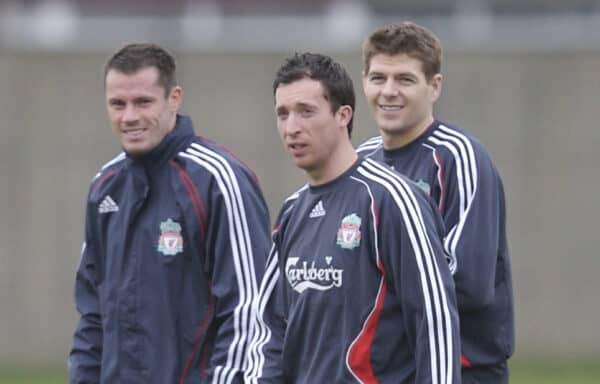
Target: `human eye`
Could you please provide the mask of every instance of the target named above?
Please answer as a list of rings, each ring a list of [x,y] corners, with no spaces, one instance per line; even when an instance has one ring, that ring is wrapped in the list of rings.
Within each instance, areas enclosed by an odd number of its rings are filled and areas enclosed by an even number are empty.
[[[314,113],[314,111],[312,108],[304,107],[299,110],[300,117],[301,116],[305,118],[311,117]]]
[[[137,100],[136,99],[136,104],[141,107],[146,107],[150,106],[153,102],[153,99],[151,98],[141,98]]]
[[[122,100],[114,99],[110,99],[108,103],[109,107],[113,109],[123,109],[125,106],[125,102]]]
[[[373,82],[374,83],[381,83],[385,81],[385,77],[381,74],[377,73],[374,73],[369,75],[369,81]]]
[[[289,113],[287,110],[283,109],[277,109],[276,112],[276,116],[278,120],[284,120],[288,118]]]
[[[414,77],[410,76],[400,76],[398,79],[399,82],[404,85],[411,85],[416,83],[416,79]]]

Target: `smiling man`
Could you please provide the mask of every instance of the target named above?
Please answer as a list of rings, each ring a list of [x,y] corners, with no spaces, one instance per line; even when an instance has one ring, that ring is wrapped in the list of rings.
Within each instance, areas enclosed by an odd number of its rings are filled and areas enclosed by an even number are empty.
[[[76,277],[75,298],[80,317],[69,358],[69,382],[75,383],[241,383],[243,363],[249,336],[251,303],[257,292],[269,247],[269,214],[255,175],[227,151],[213,143],[195,135],[190,117],[178,114],[184,94],[175,77],[175,62],[172,56],[159,46],[148,44],[132,44],[124,47],[112,56],[105,67],[106,106],[113,131],[124,152],[105,165],[94,179],[88,196],[84,247]]]
[[[171,84],[162,85],[158,68],[153,66],[144,68],[129,74],[112,69],[106,73],[105,87],[108,113],[113,130],[125,152],[132,156],[142,156],[158,146],[165,136],[175,128],[176,122],[176,113],[182,101],[182,91],[181,87]]]
[[[458,325],[453,284],[441,244],[442,222],[435,206],[413,183],[373,160],[359,159],[350,141],[355,99],[353,84],[344,68],[325,55],[306,53],[290,57],[277,73],[273,86],[277,127],[282,142],[295,165],[304,171],[308,184],[285,201],[273,231],[274,242],[255,306],[257,317],[248,356],[247,382],[301,384],[324,383],[419,383],[444,384],[459,383],[459,353]]]
[[[411,22],[381,27],[368,37],[363,46],[363,90],[381,136],[367,140],[357,149],[361,155],[384,163],[413,180],[434,199],[444,219],[446,230],[444,246],[449,256],[449,265],[455,280],[461,327],[463,384],[480,383],[492,384],[509,382],[507,360],[514,350],[514,329],[511,272],[505,226],[505,198],[501,179],[485,147],[470,134],[459,128],[433,118],[433,105],[440,95],[442,86],[441,63],[442,48],[436,36],[426,29]]]

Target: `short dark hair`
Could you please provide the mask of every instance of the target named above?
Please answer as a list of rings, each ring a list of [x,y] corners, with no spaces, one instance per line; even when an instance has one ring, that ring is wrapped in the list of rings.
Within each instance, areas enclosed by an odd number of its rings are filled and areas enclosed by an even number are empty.
[[[144,68],[151,67],[156,67],[159,73],[158,83],[165,89],[165,96],[168,96],[173,87],[177,85],[176,76],[176,65],[174,57],[163,48],[155,44],[145,43],[133,43],[125,46],[115,53],[108,61],[105,66],[104,73],[105,80],[109,71],[114,69],[125,74],[133,74]]]
[[[417,59],[422,62],[422,70],[427,80],[431,80],[432,77],[441,72],[442,52],[442,48],[439,39],[429,30],[415,23],[407,21],[397,24],[392,24],[384,26],[376,30],[366,38],[362,46],[363,52],[363,56],[364,74],[369,72],[371,60],[376,54],[384,54],[389,55],[404,54]]]
[[[289,84],[302,79],[307,78],[318,81],[322,84],[325,93],[324,96],[331,106],[332,113],[335,113],[341,106],[346,105],[350,106],[354,112],[355,106],[355,95],[353,83],[350,77],[344,68],[330,57],[325,55],[306,52],[308,53],[296,53],[292,56],[286,59],[285,63],[278,69],[273,85],[273,95],[281,84]],[[353,115],[347,126],[348,134],[350,138],[352,131]]]

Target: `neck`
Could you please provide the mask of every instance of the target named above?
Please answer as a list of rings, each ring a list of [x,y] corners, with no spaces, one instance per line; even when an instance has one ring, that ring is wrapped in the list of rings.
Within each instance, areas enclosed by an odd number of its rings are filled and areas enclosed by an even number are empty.
[[[433,116],[430,116],[414,126],[400,131],[392,132],[388,132],[380,130],[383,141],[384,149],[389,150],[397,149],[405,146],[411,143],[419,137],[434,121]]]
[[[311,186],[316,186],[328,183],[341,175],[349,169],[356,161],[358,157],[349,139],[339,144],[337,148],[334,148],[332,153],[326,161],[324,165],[317,169],[310,170],[306,170],[308,181]]]

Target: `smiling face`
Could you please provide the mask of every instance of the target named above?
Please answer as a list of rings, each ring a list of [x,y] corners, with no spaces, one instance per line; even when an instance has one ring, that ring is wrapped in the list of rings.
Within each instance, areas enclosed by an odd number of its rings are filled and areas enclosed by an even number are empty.
[[[126,74],[115,69],[111,69],[107,73],[105,83],[105,91],[107,110],[113,131],[125,152],[133,156],[139,156],[147,153],[159,145],[162,140],[175,127],[176,115],[182,101],[182,89],[176,85],[165,96],[165,88],[158,82],[159,74],[157,67],[145,67],[131,74]]]
[[[368,103],[384,141],[384,146],[388,149],[398,148],[410,142],[419,136],[433,121],[433,104],[439,96],[441,89],[441,74],[436,74],[428,81],[423,71],[421,61],[406,54],[391,55],[380,53],[371,58],[368,72],[363,74],[363,89]]]
[[[287,84],[280,84],[277,88],[275,94],[275,108],[277,119],[277,126],[282,142],[290,155],[295,165],[305,171],[313,185],[324,183],[338,176],[353,159],[348,156],[349,152],[353,153],[347,130],[347,126],[352,116],[352,108],[346,105],[340,106],[337,111],[332,111],[330,103],[326,98],[323,86],[320,81],[306,78]]]

